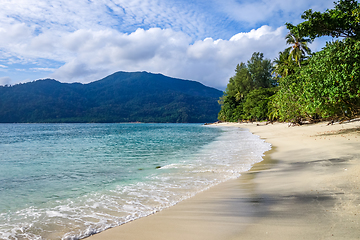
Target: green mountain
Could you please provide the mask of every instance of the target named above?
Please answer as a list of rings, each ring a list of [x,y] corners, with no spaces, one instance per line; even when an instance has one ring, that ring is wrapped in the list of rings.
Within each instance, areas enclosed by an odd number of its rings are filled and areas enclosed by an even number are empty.
[[[63,122],[152,122],[209,122],[216,121],[220,107],[216,101],[223,95],[221,91],[213,88],[207,87],[198,82],[171,78],[163,75],[144,72],[117,72],[105,78],[88,84],[72,83],[62,83],[51,79],[39,80],[27,83],[0,87],[0,123],[7,123]]]

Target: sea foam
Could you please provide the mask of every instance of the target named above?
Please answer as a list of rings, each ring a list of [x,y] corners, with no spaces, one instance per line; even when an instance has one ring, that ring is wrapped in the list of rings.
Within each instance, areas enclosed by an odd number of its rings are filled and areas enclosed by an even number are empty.
[[[48,153],[42,146],[43,142],[39,128],[31,135],[38,134],[38,138],[32,136],[32,141],[39,141],[38,151],[44,151],[47,158],[45,162],[49,162],[59,154],[59,161],[65,161],[61,164],[73,164],[70,169],[75,169],[73,174],[61,170],[64,166],[57,162],[52,167],[60,167],[59,171],[45,172],[55,191],[42,193],[49,195],[48,203],[39,197],[30,195],[33,203],[21,205],[20,209],[0,212],[0,222],[5,224],[0,225],[0,238],[5,239],[80,239],[105,230],[158,212],[211,187],[227,180],[236,178],[262,160],[263,153],[272,147],[268,143],[244,129],[181,124],[177,125],[158,124],[148,125],[134,125],[134,129],[128,125],[106,125],[96,124],[88,126],[69,124],[61,129],[56,125],[47,130],[47,139],[52,141],[56,140],[62,144],[47,145]],[[63,155],[53,150],[59,148],[63,151],[72,148],[64,156],[74,159],[69,162],[63,159]],[[83,185],[73,186],[67,190],[58,185],[69,183],[76,185],[76,181],[83,181]],[[62,142],[64,138],[51,139],[51,131],[58,136],[65,133],[68,143]],[[46,158],[34,150],[30,154]],[[97,178],[95,182],[87,182],[89,178]],[[92,135],[86,135],[89,131],[93,131]],[[73,135],[74,128],[78,134]]]

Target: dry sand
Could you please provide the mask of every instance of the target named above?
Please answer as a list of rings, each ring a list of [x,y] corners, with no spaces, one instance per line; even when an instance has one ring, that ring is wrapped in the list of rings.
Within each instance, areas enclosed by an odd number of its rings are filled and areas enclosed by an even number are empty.
[[[273,149],[266,154],[264,161],[255,165],[251,171],[243,174],[240,178],[223,183],[199,194],[172,207],[155,214],[94,235],[89,240],[110,240],[114,239],[129,240],[145,239],[170,240],[203,240],[278,239],[360,239],[360,121],[348,123],[329,125],[323,123],[294,127],[290,127],[286,124],[277,123],[266,125],[262,123],[256,124],[219,124],[223,126],[248,128],[252,133],[260,136],[273,145]]]

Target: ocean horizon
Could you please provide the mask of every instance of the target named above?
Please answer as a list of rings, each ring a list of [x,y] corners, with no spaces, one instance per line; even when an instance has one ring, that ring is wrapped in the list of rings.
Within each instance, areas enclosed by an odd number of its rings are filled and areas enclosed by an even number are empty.
[[[105,230],[160,211],[211,187],[227,180],[237,178],[244,172],[249,171],[253,164],[262,161],[263,153],[270,149],[270,145],[245,129],[214,126],[205,126],[201,124],[138,124],[134,123],[106,124],[0,124],[0,239],[80,239]]]

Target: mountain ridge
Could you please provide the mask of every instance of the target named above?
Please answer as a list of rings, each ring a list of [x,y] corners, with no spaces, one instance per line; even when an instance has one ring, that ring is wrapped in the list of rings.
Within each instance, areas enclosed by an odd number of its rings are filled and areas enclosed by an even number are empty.
[[[117,72],[99,80],[85,84],[79,83],[62,83],[53,79],[44,79],[16,85],[0,87],[0,122],[5,123],[66,122],[205,122],[216,121],[220,107],[216,101],[223,95],[221,91],[204,85],[199,82],[168,77],[162,74],[156,74],[145,72]]]

